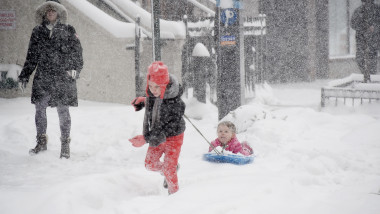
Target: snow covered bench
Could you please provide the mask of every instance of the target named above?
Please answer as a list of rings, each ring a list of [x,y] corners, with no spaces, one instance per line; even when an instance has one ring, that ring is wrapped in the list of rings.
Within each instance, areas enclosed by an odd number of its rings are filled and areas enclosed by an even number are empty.
[[[380,75],[371,75],[371,83],[363,83],[363,74],[352,74],[345,78],[336,80],[329,82],[328,86],[322,87],[321,92],[321,107],[325,107],[326,99],[335,98],[335,104],[337,105],[338,98],[343,98],[345,103],[347,98],[352,99],[353,106],[355,99],[360,99],[361,103],[363,103],[363,99],[368,99],[370,103],[372,99],[380,100]]]

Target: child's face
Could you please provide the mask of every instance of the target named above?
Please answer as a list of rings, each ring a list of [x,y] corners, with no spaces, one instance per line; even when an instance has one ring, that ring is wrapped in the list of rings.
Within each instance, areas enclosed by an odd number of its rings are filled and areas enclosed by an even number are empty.
[[[220,125],[217,130],[217,133],[219,141],[223,144],[226,144],[227,143],[233,138],[234,134],[231,129],[224,125]]]
[[[149,89],[151,92],[155,97],[159,97],[161,94],[161,89],[160,85],[156,84],[155,82],[149,81],[148,80],[148,85]]]

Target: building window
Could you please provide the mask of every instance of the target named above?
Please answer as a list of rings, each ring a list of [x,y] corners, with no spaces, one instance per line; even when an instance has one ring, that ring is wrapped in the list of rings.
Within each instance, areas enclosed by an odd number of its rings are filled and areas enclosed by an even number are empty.
[[[355,56],[355,47],[356,43],[355,38],[355,31],[350,27],[350,23],[351,17],[355,9],[361,5],[361,1],[355,0],[336,0],[332,1],[329,1],[329,54],[330,58],[339,57],[351,57]],[[379,4],[380,0],[375,0],[375,3]]]

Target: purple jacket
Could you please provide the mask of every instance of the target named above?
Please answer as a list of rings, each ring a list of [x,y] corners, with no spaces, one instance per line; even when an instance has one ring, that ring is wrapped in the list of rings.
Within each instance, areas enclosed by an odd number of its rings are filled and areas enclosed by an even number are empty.
[[[234,137],[228,142],[226,147],[225,149],[226,151],[230,151],[235,154],[236,154],[242,150],[242,146],[241,144],[236,137]],[[220,142],[218,138],[211,142],[211,143],[215,148],[219,146],[223,147],[222,143]],[[212,147],[210,145],[209,152],[212,151]]]
[[[228,142],[226,147],[225,149],[226,151],[230,151],[235,154],[240,153],[244,155],[244,156],[248,156],[253,154],[253,150],[250,145],[246,142],[240,143],[236,137],[234,137]],[[215,148],[219,146],[223,147],[221,143],[218,139],[218,138],[211,142],[211,143]],[[210,145],[209,150],[210,153],[213,149]]]

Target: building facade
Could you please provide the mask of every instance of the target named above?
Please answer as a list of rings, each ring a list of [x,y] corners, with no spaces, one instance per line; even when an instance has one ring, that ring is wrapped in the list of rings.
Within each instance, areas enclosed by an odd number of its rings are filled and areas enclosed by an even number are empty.
[[[135,51],[127,48],[129,44],[135,44],[135,39],[133,32],[131,37],[117,37],[93,20],[82,11],[75,7],[65,0],[59,0],[66,8],[68,12],[68,23],[75,27],[83,48],[84,67],[81,73],[80,78],[77,82],[79,99],[107,102],[125,103],[129,104],[132,99],[136,96],[135,85]],[[36,25],[34,19],[35,9],[46,0],[1,0],[0,9],[0,13],[11,13],[15,16],[12,22],[13,27],[0,29],[0,64],[16,64],[23,66],[27,54],[28,44],[32,30]],[[168,65],[170,72],[180,78],[181,72],[181,48],[184,42],[182,38],[176,40],[166,41],[162,48],[162,60]],[[150,39],[146,39],[141,42],[140,66],[141,68],[141,79],[145,78],[147,68],[152,61],[152,43]],[[19,90],[0,90],[0,97],[30,96],[33,76],[32,75],[30,81],[27,87],[26,93],[22,94]],[[144,86],[145,81],[141,81]]]
[[[296,0],[241,0],[243,7],[241,14],[245,17],[254,17],[264,13],[267,18],[267,34],[266,59],[269,66],[266,71],[269,75],[267,80],[274,82],[305,81],[312,81],[319,78],[341,78],[353,73],[359,73],[355,60],[355,33],[349,25],[353,11],[362,3],[357,0]],[[68,22],[76,28],[83,47],[84,65],[78,85],[79,99],[108,102],[127,103],[136,95],[135,87],[135,54],[133,49],[127,49],[128,45],[135,43],[135,37],[115,37],[102,26],[87,16],[86,12],[79,10],[66,0],[60,1],[68,10]],[[35,8],[46,0],[0,0],[0,17],[9,16],[9,20],[0,27],[0,64],[16,64],[22,66],[25,60],[28,44],[32,30],[35,25],[34,18]],[[162,59],[176,76],[181,77],[182,63],[181,55],[185,41],[183,37],[164,41],[162,48]],[[185,1],[175,1],[177,4],[170,4],[171,0],[161,0],[163,6],[161,18],[178,20],[184,12],[190,13],[195,17],[209,16],[206,12]],[[140,56],[141,78],[145,77],[145,71],[152,60],[152,41],[146,38],[141,42],[142,50]],[[29,83],[27,94],[21,94],[16,90],[0,90],[0,97],[29,96],[32,87]],[[197,0],[209,9],[214,10],[216,1],[210,0]],[[134,0],[149,12],[151,0]],[[177,7],[182,7],[186,5],[185,10],[177,10],[174,15],[169,13]],[[114,14],[114,18],[124,22],[123,17]],[[101,2],[101,0],[87,0],[92,3]],[[291,80],[286,78],[293,75]],[[379,4],[380,0],[375,0]]]

